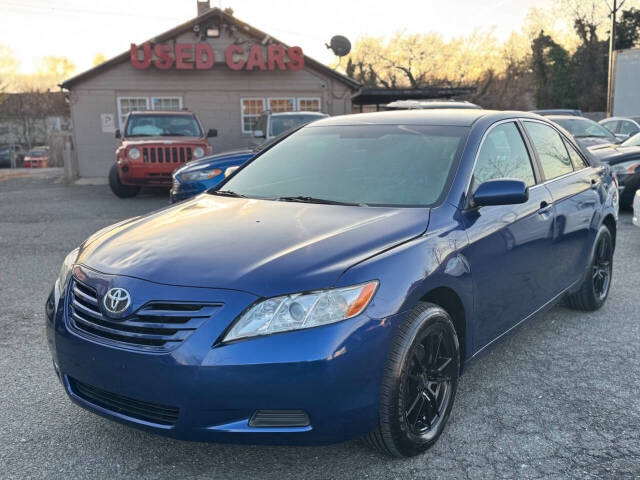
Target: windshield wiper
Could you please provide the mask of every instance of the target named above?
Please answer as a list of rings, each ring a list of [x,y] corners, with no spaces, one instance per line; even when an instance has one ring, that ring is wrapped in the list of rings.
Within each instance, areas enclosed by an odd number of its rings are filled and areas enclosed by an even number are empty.
[[[363,203],[346,202],[334,200],[324,199],[307,196],[289,196],[279,197],[274,200],[280,201],[293,202],[309,203],[324,204],[334,205],[355,206],[367,206],[367,204]]]
[[[247,198],[246,196],[233,191],[227,190],[215,190],[210,193],[217,195],[232,197],[241,198]]]

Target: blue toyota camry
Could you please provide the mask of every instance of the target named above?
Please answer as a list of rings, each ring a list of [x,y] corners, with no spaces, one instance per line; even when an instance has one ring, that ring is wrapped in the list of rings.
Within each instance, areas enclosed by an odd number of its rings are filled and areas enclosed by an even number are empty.
[[[331,118],[303,127],[265,149],[207,194],[144,216],[127,220],[95,233],[66,257],[46,306],[48,339],[57,375],[70,398],[80,406],[112,420],[176,438],[201,441],[288,444],[322,444],[363,436],[371,446],[394,456],[412,456],[433,446],[445,427],[455,399],[459,376],[470,361],[515,327],[562,300],[575,309],[596,310],[606,301],[611,283],[619,193],[607,166],[592,164],[565,131],[536,114],[474,110],[433,110],[374,113]]]

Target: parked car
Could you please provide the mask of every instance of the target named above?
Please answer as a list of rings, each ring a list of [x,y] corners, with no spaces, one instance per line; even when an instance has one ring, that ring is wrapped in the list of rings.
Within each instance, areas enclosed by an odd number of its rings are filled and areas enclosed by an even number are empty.
[[[227,171],[232,167],[237,167],[242,165],[255,155],[255,149],[243,149],[226,152],[196,160],[173,172],[173,183],[170,193],[170,198],[171,204],[185,200],[203,192],[208,189],[214,187],[224,179]]]
[[[482,107],[473,103],[466,101],[442,100],[399,100],[388,103],[385,107],[385,110],[392,110],[435,109],[482,109]]]
[[[606,128],[620,139],[624,140],[640,132],[640,117],[633,117],[629,118],[623,117],[610,117],[600,121],[599,124]]]
[[[46,304],[46,331],[56,373],[69,397],[81,407],[124,424],[180,439],[251,443],[321,444],[365,436],[369,444],[395,457],[421,454],[437,441],[450,415],[461,371],[505,334],[564,298],[573,309],[596,310],[606,302],[611,282],[618,210],[616,185],[606,165],[592,165],[573,140],[552,123],[530,113],[459,110],[382,112],[328,118],[302,127],[259,154],[212,191],[163,210],[127,220],[98,231],[67,256]]]
[[[12,168],[12,159],[15,159],[15,167],[21,167],[25,156],[25,152],[21,145],[17,144],[11,144],[13,145],[0,146],[0,168]]]
[[[621,143],[621,146],[629,147],[632,146],[640,146],[640,133],[638,133],[634,135],[625,140]]]
[[[621,143],[621,140],[608,130],[594,121],[586,118],[566,115],[548,115],[545,117],[560,125],[572,135],[577,140],[579,144],[585,147],[590,147],[595,145],[610,144],[616,144]]]
[[[49,148],[45,146],[41,147],[36,147],[28,151],[28,152],[24,158],[23,165],[24,168],[44,168],[48,167],[50,160]]]
[[[244,164],[255,155],[262,150],[269,147],[289,134],[291,130],[287,130],[265,143],[254,147],[226,152],[194,161],[180,168],[173,173],[173,184],[170,193],[170,202],[174,203],[185,200],[214,187],[236,169]],[[305,119],[310,121],[294,126],[294,130],[312,121],[318,120],[316,116],[310,116]]]
[[[632,146],[626,147],[622,145],[602,145],[590,147],[589,152],[600,161],[611,166],[612,171],[616,176],[619,185],[620,199],[620,206],[624,208],[631,208],[636,191],[640,188],[640,147]]]
[[[126,118],[123,131],[116,130],[116,138],[120,139],[116,152],[116,161],[109,173],[109,184],[114,194],[121,198],[135,197],[143,186],[170,187],[172,182],[172,172],[186,163],[212,153],[212,149],[206,138],[217,136],[217,131],[211,128],[206,134],[196,114],[186,111],[143,111],[130,113]]]
[[[565,115],[581,117],[583,116],[582,111],[578,109],[540,109],[538,110],[532,110],[529,112],[538,114],[543,116],[556,115]]]
[[[258,119],[253,133],[254,145],[260,145],[273,139],[283,133],[294,128],[311,122],[317,120],[328,117],[326,113],[318,112],[303,111],[295,112],[284,112],[272,113],[266,110]]]
[[[633,206],[633,224],[639,227],[640,227],[640,191],[639,189],[636,193],[634,197]]]

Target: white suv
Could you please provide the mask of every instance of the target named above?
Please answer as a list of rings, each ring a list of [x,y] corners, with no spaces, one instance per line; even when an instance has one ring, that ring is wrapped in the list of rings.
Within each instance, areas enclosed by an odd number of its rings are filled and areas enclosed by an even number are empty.
[[[254,144],[259,145],[274,138],[282,133],[291,129],[311,122],[319,119],[328,117],[328,115],[321,112],[302,111],[296,112],[286,112],[272,113],[266,110],[259,118],[256,123],[255,129],[253,132]]]

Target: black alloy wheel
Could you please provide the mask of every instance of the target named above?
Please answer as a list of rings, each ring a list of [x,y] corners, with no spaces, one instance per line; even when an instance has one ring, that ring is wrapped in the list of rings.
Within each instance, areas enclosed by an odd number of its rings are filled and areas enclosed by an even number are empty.
[[[441,326],[423,332],[421,337],[412,349],[410,367],[402,385],[405,420],[412,434],[420,437],[429,438],[438,430],[438,424],[444,419],[444,413],[452,399],[452,384],[455,373],[451,370],[454,365],[454,346],[451,338],[446,335],[445,329]]]
[[[595,251],[592,276],[594,293],[599,300],[604,300],[608,294],[611,281],[612,271],[613,247],[611,236],[603,235],[598,240]]]
[[[397,457],[407,457],[421,454],[435,444],[444,429],[454,402],[460,368],[460,350],[457,334],[451,318],[445,310],[432,303],[421,302],[408,312],[400,325],[387,359],[381,387],[378,426],[363,439],[368,445],[386,454]]]

